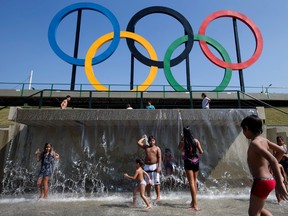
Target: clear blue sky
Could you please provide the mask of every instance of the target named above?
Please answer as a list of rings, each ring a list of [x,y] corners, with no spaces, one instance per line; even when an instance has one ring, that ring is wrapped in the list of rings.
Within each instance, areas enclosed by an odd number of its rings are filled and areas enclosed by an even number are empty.
[[[129,21],[134,14],[143,9],[150,6],[163,6],[171,8],[184,15],[191,25],[195,34],[198,33],[200,25],[207,16],[219,10],[233,10],[246,15],[257,25],[263,35],[264,47],[261,56],[253,65],[243,70],[245,84],[246,88],[272,85],[272,87],[287,87],[288,75],[287,71],[288,65],[287,54],[288,46],[286,39],[288,32],[288,0],[282,0],[269,1],[265,0],[128,0],[92,0],[87,2],[98,3],[110,10],[116,17],[120,25],[120,30],[125,30]],[[48,28],[53,17],[62,9],[71,4],[85,2],[78,0],[27,0],[23,1],[17,0],[1,1],[0,26],[1,32],[0,36],[1,60],[0,68],[1,82],[27,82],[31,70],[33,70],[33,83],[65,83],[69,85],[71,80],[71,65],[59,58],[50,47],[48,39]],[[169,45],[183,34],[182,26],[173,18],[163,14],[152,14],[137,22],[136,32],[145,38],[152,44],[156,51],[158,59],[162,60]],[[107,60],[93,67],[95,75],[102,84],[106,83],[128,85],[130,80],[130,53],[125,39],[121,39],[118,47],[114,54]],[[199,46],[198,42],[195,42],[190,55],[191,85],[214,86],[219,84],[223,78],[224,70],[210,62],[204,55]],[[112,25],[104,16],[96,12],[83,11],[79,52],[79,58],[84,58],[91,44],[101,36],[112,31]],[[222,18],[213,21],[208,27],[206,35],[218,41],[229,53],[232,62],[237,62],[233,34],[232,18]],[[57,33],[57,41],[62,50],[69,55],[73,56],[76,20],[76,12],[66,17],[59,26]],[[252,32],[244,23],[238,22],[242,61],[248,60],[253,54],[255,47],[255,42]],[[135,66],[135,85],[143,82],[149,72],[150,68],[136,61]],[[185,66],[184,62],[171,69],[177,81],[181,84],[186,85]],[[77,67],[76,83],[89,84],[83,67]],[[158,85],[168,85],[163,69],[159,69],[158,74],[153,84]],[[229,86],[239,86],[239,80],[238,71],[234,71]],[[181,52],[184,47],[180,46],[175,52],[175,56]],[[148,55],[139,47],[142,54]],[[0,88],[6,88],[2,84]],[[90,84],[86,87],[91,89]],[[125,87],[127,91],[130,87]]]

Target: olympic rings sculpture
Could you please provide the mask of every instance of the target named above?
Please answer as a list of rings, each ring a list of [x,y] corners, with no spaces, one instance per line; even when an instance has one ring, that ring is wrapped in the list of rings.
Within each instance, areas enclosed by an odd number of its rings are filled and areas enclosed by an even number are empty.
[[[257,61],[261,54],[263,49],[263,41],[261,33],[257,26],[246,16],[238,12],[227,10],[223,10],[213,13],[204,19],[200,27],[198,34],[194,34],[191,26],[187,19],[178,12],[170,8],[159,6],[148,7],[135,14],[130,20],[125,31],[120,31],[119,23],[113,13],[103,6],[93,3],[76,3],[62,9],[55,15],[50,24],[48,34],[48,39],[51,47],[60,58],[70,64],[80,66],[84,66],[87,78],[93,87],[99,91],[108,91],[108,88],[101,84],[95,76],[92,66],[101,63],[111,56],[117,48],[121,38],[126,38],[127,44],[133,56],[142,63],[150,67],[150,71],[148,76],[142,84],[130,91],[146,91],[151,85],[155,79],[157,74],[158,68],[163,68],[167,81],[175,91],[187,91],[187,89],[180,85],[173,76],[171,71],[171,67],[175,66],[187,58],[192,48],[195,41],[199,41],[200,46],[204,54],[211,62],[220,67],[225,69],[224,77],[221,82],[213,91],[223,91],[228,85],[231,79],[232,74],[232,70],[236,70],[243,69],[248,67]],[[114,32],[106,34],[94,41],[88,50],[85,59],[80,59],[69,56],[61,50],[56,41],[56,35],[57,29],[61,21],[68,15],[78,10],[91,10],[102,13],[112,23]],[[232,63],[228,53],[223,46],[213,39],[205,35],[208,24],[214,20],[223,17],[230,17],[238,19],[245,23],[252,31],[256,41],[256,47],[253,56],[245,62],[237,63]],[[173,17],[184,27],[185,35],[175,40],[168,48],[165,54],[163,61],[159,61],[156,52],[153,47],[146,39],[134,32],[136,23],[144,17],[154,13],[162,13]],[[148,52],[150,59],[142,55],[137,49],[134,44],[135,41],[142,45]],[[173,59],[171,57],[175,49],[185,42],[185,48],[180,55]],[[105,43],[112,40],[112,41],[106,50],[99,55],[95,56],[99,48]],[[217,58],[209,49],[208,45],[212,46],[221,55],[222,59]]]

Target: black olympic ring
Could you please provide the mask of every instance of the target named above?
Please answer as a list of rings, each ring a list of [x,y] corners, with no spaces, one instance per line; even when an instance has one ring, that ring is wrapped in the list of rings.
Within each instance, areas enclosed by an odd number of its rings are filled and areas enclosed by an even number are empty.
[[[180,55],[175,58],[171,60],[170,65],[174,66],[180,63],[186,58],[187,58],[193,46],[194,40],[193,30],[192,27],[188,21],[183,15],[176,11],[170,8],[159,6],[153,6],[144,9],[136,13],[130,20],[127,26],[126,31],[132,32],[135,33],[135,26],[138,21],[145,16],[150,14],[157,13],[161,13],[169,15],[173,17],[177,20],[183,25],[185,32],[186,35],[188,35],[188,40],[184,50]],[[130,39],[127,38],[126,41],[131,53],[132,53],[134,57],[142,63],[148,66],[156,66],[159,68],[164,68],[164,61],[156,61],[149,59],[141,54],[137,49],[135,46],[134,40]]]

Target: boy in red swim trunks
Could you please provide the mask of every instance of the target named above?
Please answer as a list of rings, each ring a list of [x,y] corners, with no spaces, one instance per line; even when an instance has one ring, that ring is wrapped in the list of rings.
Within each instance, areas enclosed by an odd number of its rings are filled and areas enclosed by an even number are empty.
[[[288,194],[283,183],[280,171],[278,165],[278,161],[283,157],[284,151],[277,144],[273,143],[259,135],[262,133],[262,120],[258,116],[254,115],[250,115],[241,121],[241,126],[244,134],[246,138],[251,140],[247,153],[247,160],[250,171],[254,179],[253,185],[251,189],[249,209],[248,211],[250,216],[264,215],[268,216],[272,215],[271,212],[263,208],[267,197],[274,188],[277,192],[281,200],[288,200]],[[272,150],[276,153],[274,158],[272,153],[268,149]],[[269,166],[272,169],[274,177],[272,175],[269,170]]]

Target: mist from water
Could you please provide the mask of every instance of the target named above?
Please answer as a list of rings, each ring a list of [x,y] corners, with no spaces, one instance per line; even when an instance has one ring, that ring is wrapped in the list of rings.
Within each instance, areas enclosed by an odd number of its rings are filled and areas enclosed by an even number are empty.
[[[135,174],[135,158],[144,158],[145,151],[137,146],[137,142],[144,134],[155,136],[157,145],[161,148],[163,156],[166,148],[170,150],[174,158],[174,168],[172,176],[167,174],[162,166],[161,183],[161,190],[164,196],[168,196],[170,192],[175,193],[188,190],[187,180],[181,155],[177,148],[183,127],[188,126],[192,129],[194,137],[199,139],[205,152],[201,157],[198,187],[200,194],[210,196],[236,194],[241,194],[237,188],[242,188],[245,194],[249,193],[246,186],[250,184],[250,176],[246,162],[246,154],[248,142],[241,133],[240,122],[246,116],[256,111],[254,110],[157,110],[156,112],[143,110],[143,118],[134,120],[117,120],[101,121],[91,124],[81,120],[74,126],[61,127],[21,126],[18,133],[2,151],[5,151],[4,175],[1,181],[2,196],[24,197],[38,193],[36,183],[40,165],[37,161],[34,154],[37,148],[42,150],[46,142],[52,143],[55,151],[60,154],[60,158],[55,164],[54,173],[50,181],[49,196],[51,194],[61,198],[67,196],[90,198],[117,193],[124,193],[130,191],[134,183],[124,178],[122,173]],[[129,110],[125,115],[131,115],[134,110]]]

